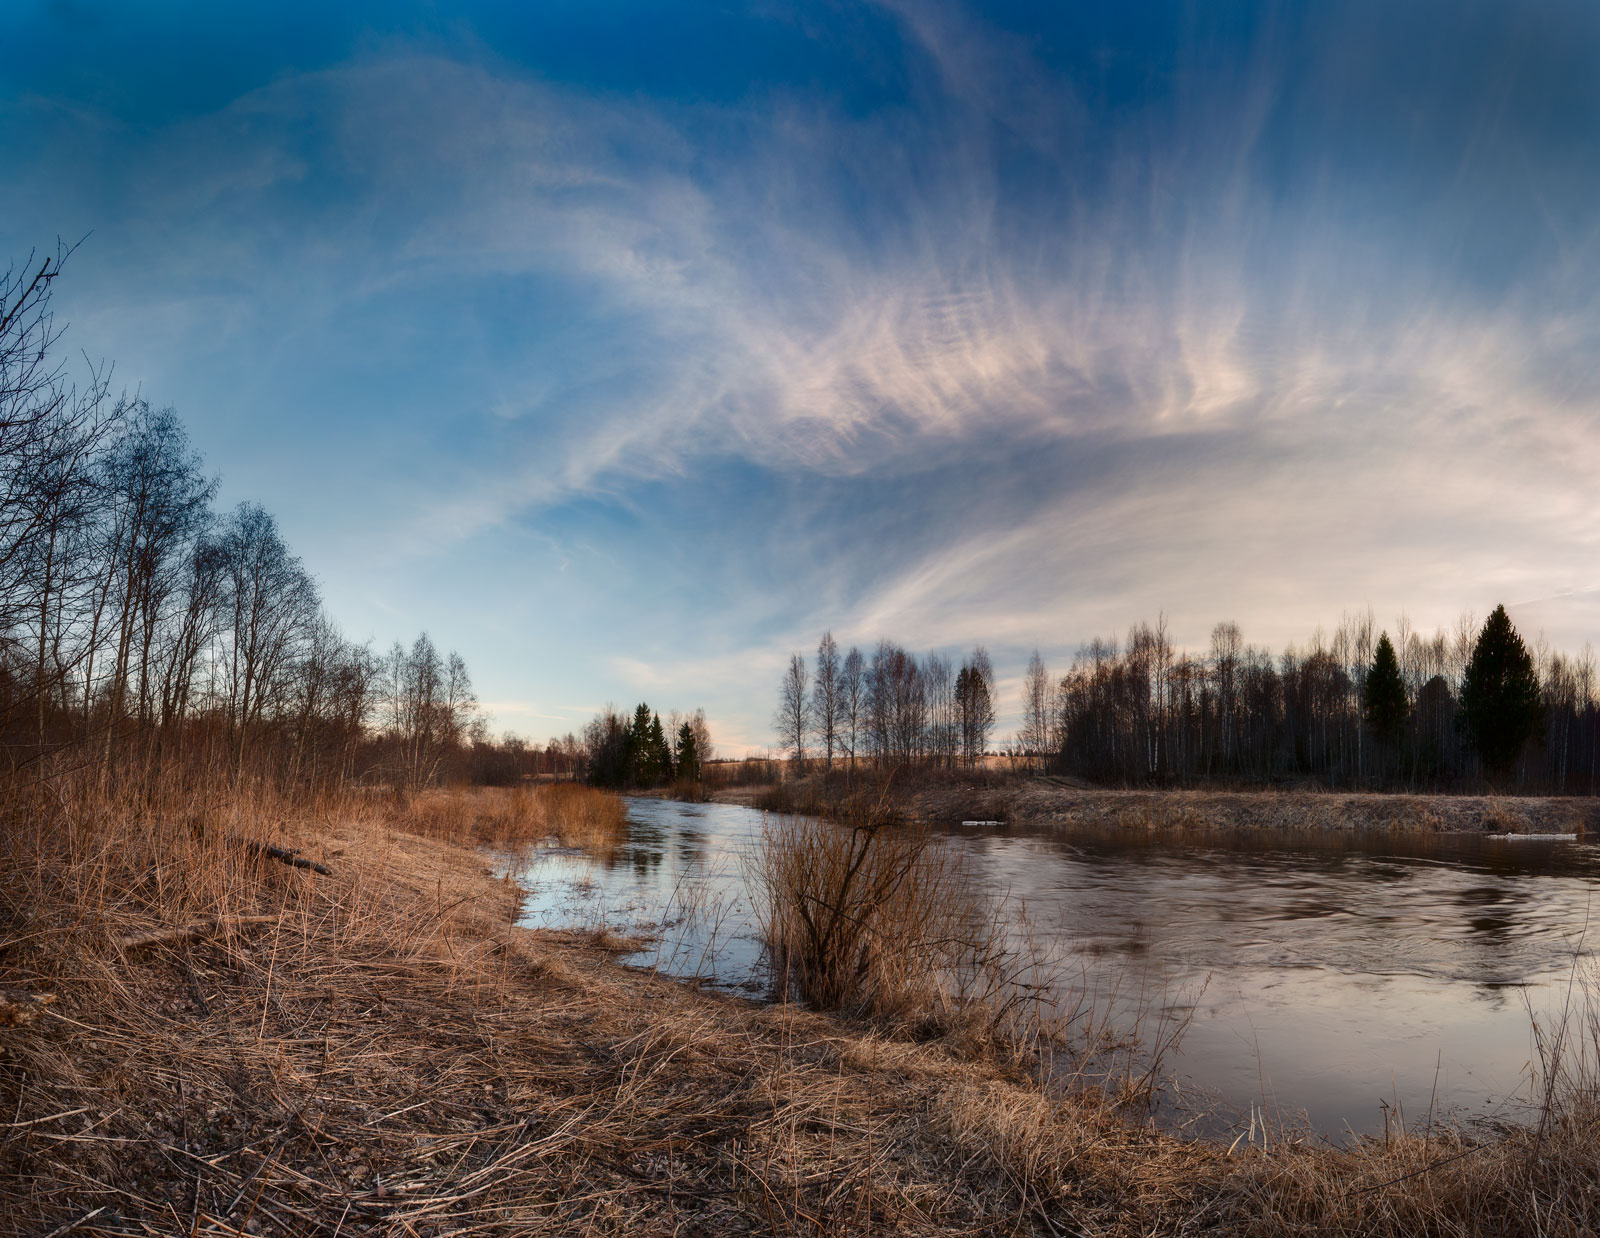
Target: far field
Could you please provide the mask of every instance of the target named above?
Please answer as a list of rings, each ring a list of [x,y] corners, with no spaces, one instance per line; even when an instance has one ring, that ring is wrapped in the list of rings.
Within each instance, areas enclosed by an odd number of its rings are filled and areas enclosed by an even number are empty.
[[[906,816],[934,826],[977,820],[1044,826],[1170,830],[1370,830],[1435,832],[1584,833],[1600,829],[1600,799],[1589,797],[1543,797],[1352,792],[1310,789],[1225,791],[1215,790],[1138,790],[1097,788],[1075,779],[998,770],[972,774],[919,772],[900,779],[891,778],[867,792]],[[850,793],[845,779],[837,775],[826,781],[812,775],[766,786],[721,786],[712,793],[714,800],[775,808],[808,807]]]

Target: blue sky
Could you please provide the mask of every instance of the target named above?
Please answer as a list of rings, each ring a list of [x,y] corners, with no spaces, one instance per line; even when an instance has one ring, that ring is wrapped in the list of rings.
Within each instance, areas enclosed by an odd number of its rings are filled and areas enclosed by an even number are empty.
[[[382,644],[424,628],[463,653],[498,725],[537,737],[575,728],[603,702],[706,709],[725,747],[765,746],[780,666],[829,627],[846,643],[891,636],[920,649],[988,644],[1007,683],[1036,645],[1059,667],[1080,642],[1164,611],[1178,640],[1201,646],[1215,620],[1235,618],[1254,642],[1300,641],[1353,608],[1427,629],[1506,600],[1527,632],[1573,650],[1600,637],[1600,209],[1600,10],[1585,2],[1066,5],[151,4],[17,0],[0,12],[0,256],[87,235],[56,300],[73,348],[116,361],[118,381],[180,411],[231,500],[250,497],[275,511],[348,635]]]

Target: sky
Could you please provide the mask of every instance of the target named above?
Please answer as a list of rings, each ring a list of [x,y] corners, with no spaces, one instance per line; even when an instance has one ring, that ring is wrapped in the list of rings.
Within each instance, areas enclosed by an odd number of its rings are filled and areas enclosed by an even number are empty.
[[[576,729],[602,704],[705,710],[723,752],[767,747],[781,668],[829,628],[844,646],[890,637],[922,652],[989,647],[1002,683],[1001,731],[1015,724],[1021,669],[1035,647],[1060,671],[1080,644],[1163,614],[1176,641],[1198,650],[1219,619],[1276,648],[1361,610],[1426,631],[1505,601],[1523,633],[1575,651],[1600,636],[1600,8],[1586,0],[1234,3],[724,4],[164,3],[10,0],[0,18],[0,264],[80,238],[54,302],[73,351],[114,362],[117,385],[179,411],[231,503],[250,498],[273,510],[347,636],[383,647],[424,630],[465,657],[494,725],[538,739]]]

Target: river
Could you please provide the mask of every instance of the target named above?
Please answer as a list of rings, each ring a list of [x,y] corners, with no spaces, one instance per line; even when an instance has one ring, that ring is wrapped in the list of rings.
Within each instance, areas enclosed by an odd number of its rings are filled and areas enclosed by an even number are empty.
[[[1028,918],[1034,937],[1051,941],[1067,964],[1061,983],[1114,994],[1122,1017],[1144,1010],[1140,1033],[1151,1043],[1186,1020],[1178,1048],[1162,1057],[1164,1112],[1172,1123],[1213,1135],[1243,1130],[1254,1112],[1309,1126],[1334,1139],[1441,1116],[1515,1120],[1525,1111],[1534,1046],[1530,1013],[1549,1023],[1583,994],[1570,980],[1584,972],[1590,950],[1586,932],[1600,869],[1600,847],[1572,841],[1495,841],[1476,836],[1246,835],[1195,838],[1117,832],[1088,834],[985,825],[948,831],[948,844],[965,850],[982,884]],[[631,798],[629,836],[605,859],[541,850],[521,866],[526,925],[593,927],[653,935],[652,946],[623,960],[759,997],[767,985],[743,870],[760,834],[762,814],[743,807]]]

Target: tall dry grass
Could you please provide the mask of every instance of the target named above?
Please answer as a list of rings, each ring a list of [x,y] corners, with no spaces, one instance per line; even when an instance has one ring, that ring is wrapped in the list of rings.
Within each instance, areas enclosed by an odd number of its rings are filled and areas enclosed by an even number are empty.
[[[758,847],[748,860],[747,880],[756,897],[761,930],[779,990],[819,1008],[867,1016],[920,1036],[936,1034],[975,1048],[1028,1056],[1061,1045],[1074,1025],[1103,1036],[1102,1021],[1078,1004],[1068,1011],[1055,997],[1063,991],[1061,951],[1033,936],[1024,918],[979,887],[964,855],[920,826],[876,813],[865,803],[850,810],[842,822],[806,816],[767,815]]]
[[[617,796],[579,784],[562,782],[510,788],[441,788],[392,798],[388,805],[388,818],[398,826],[424,836],[460,843],[475,843],[510,850],[553,839],[566,846],[602,852],[615,847],[626,834],[626,806]]]
[[[6,962],[24,959],[52,974],[75,970],[79,961],[103,958],[154,927],[220,922],[282,908],[293,895],[295,869],[273,860],[262,849],[277,848],[286,856],[298,855],[303,825],[344,809],[334,795],[299,801],[263,784],[236,781],[219,772],[178,769],[107,789],[96,772],[65,765],[40,777],[0,781],[0,908]]]

